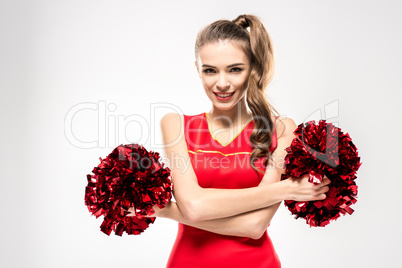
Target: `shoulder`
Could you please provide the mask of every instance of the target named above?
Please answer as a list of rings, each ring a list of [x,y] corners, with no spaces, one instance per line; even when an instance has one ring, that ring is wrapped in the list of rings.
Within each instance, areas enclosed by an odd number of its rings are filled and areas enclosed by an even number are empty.
[[[296,130],[297,126],[295,122],[292,118],[288,117],[279,116],[276,120],[276,128],[277,138],[292,136],[293,136],[293,132]]]
[[[183,138],[184,134],[183,127],[181,127],[185,124],[183,124],[184,115],[179,114],[175,113],[167,113],[162,117],[160,121],[160,125],[165,144],[170,144],[171,142],[175,142],[179,141]]]
[[[284,164],[287,153],[286,149],[290,146],[293,140],[296,136],[294,133],[297,127],[295,122],[292,118],[286,117],[278,117],[276,121],[277,141],[277,146],[273,153],[274,157],[272,158],[273,160],[272,164],[276,165],[280,170],[281,173],[284,174],[285,170]]]
[[[175,113],[167,113],[161,118],[160,122],[161,126],[171,126],[176,124],[180,124],[184,118],[184,115],[179,114]]]
[[[206,113],[202,113],[194,115],[187,115],[175,113],[166,113],[161,119],[160,124],[162,129],[165,128],[182,128],[182,125],[183,127],[185,122],[187,128],[192,127],[196,128],[200,126],[200,122],[205,121],[206,123],[206,117],[203,115]]]

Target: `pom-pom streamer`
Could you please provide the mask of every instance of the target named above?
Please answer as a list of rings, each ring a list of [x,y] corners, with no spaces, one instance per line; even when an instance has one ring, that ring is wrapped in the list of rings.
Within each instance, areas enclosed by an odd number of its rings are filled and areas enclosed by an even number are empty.
[[[299,202],[288,200],[284,202],[295,218],[304,218],[310,226],[318,226],[322,227],[334,220],[347,213],[352,214],[354,210],[350,206],[356,202],[357,192],[357,186],[355,182],[357,171],[361,165],[356,146],[353,143],[348,133],[344,134],[340,129],[324,120],[320,120],[317,126],[313,120],[304,124],[300,124],[294,132],[296,136],[292,142],[290,147],[286,149],[285,165],[286,171],[282,176],[282,180],[292,177],[298,178],[305,174],[309,174],[309,181],[316,184],[321,183],[325,174],[331,181],[326,199],[317,201]]]
[[[150,216],[154,213],[153,206],[157,205],[159,208],[163,208],[171,199],[172,195],[172,187],[170,169],[159,161],[159,153],[146,150],[143,146],[136,144],[131,144],[127,145],[121,145],[116,148],[104,159],[100,158],[101,163],[93,169],[93,175],[87,175],[87,179],[88,183],[85,190],[85,204],[88,208],[89,212],[97,218],[102,215],[105,217],[100,227],[101,231],[108,235],[113,231],[120,236],[125,232],[136,235],[142,233],[149,225],[155,221],[155,217],[145,217]],[[125,216],[129,214],[127,210],[132,207],[135,209],[135,216]]]

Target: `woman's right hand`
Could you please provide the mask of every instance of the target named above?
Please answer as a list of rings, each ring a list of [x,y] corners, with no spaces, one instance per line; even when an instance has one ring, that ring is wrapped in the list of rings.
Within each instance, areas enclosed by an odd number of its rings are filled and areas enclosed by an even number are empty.
[[[320,184],[313,184],[308,181],[310,175],[306,174],[298,178],[291,177],[286,180],[290,184],[289,191],[289,200],[299,201],[303,202],[304,201],[311,201],[322,200],[326,198],[326,193],[329,189],[328,185],[331,181],[325,176]]]

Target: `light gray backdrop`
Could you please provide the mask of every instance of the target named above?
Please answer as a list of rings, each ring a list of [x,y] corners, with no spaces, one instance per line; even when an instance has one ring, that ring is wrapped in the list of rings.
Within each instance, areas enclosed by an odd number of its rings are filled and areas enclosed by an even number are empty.
[[[324,228],[311,228],[302,220],[294,220],[283,204],[268,229],[284,268],[347,267],[400,267],[401,213],[400,190],[402,186],[400,171],[401,151],[401,86],[397,75],[401,74],[401,1],[160,1],[37,1],[1,0],[0,4],[1,170],[0,267],[60,267],[164,267],[176,234],[177,223],[160,218],[141,236],[107,236],[98,230],[103,219],[91,216],[84,204],[86,176],[113,148],[122,143],[140,143],[153,150],[162,153],[159,120],[166,111],[193,114],[209,111],[210,103],[205,95],[195,69],[193,51],[196,34],[200,28],[217,19],[232,19],[241,14],[255,14],[263,20],[272,38],[275,50],[277,71],[267,96],[282,115],[292,117],[298,124],[312,118],[333,122],[350,134],[359,151],[363,164],[358,173],[359,195],[354,214],[342,217]]]

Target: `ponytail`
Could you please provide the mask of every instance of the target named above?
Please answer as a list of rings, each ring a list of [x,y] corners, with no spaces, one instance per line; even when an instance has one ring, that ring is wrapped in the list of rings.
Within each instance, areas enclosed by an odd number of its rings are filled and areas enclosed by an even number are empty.
[[[270,147],[272,142],[273,124],[272,119],[273,111],[277,112],[268,102],[265,96],[266,89],[274,74],[275,69],[273,51],[271,40],[268,33],[259,18],[253,15],[241,15],[232,22],[244,29],[250,28],[251,69],[247,89],[247,97],[246,95],[247,104],[251,111],[255,122],[255,127],[250,137],[250,141],[254,146],[250,159],[252,167],[257,171],[262,172],[255,167],[254,161],[261,156],[265,156],[264,167],[266,167],[271,156]]]

